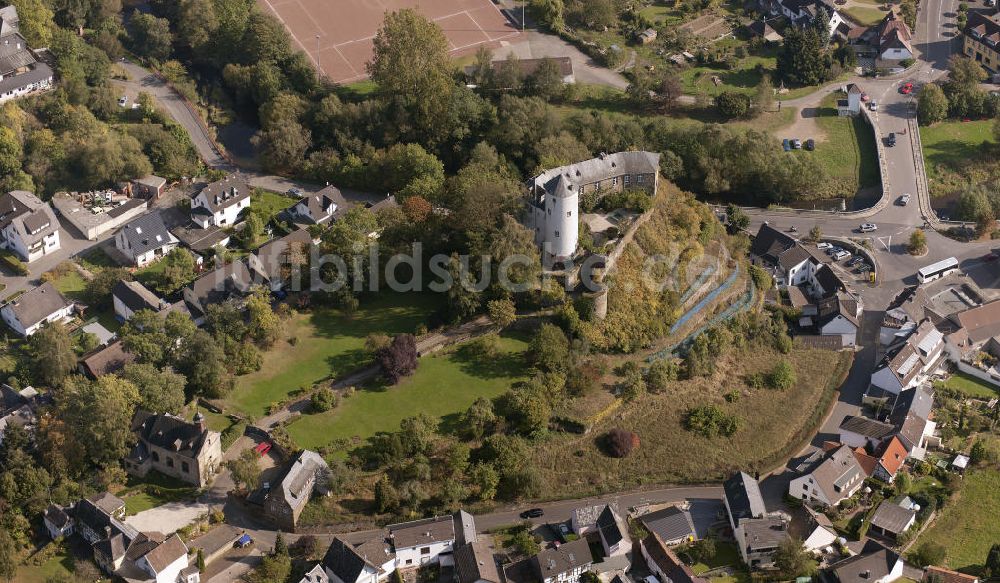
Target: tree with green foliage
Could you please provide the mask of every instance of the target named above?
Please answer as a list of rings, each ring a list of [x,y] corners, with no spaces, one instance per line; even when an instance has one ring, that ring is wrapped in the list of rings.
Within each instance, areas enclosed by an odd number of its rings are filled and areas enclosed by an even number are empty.
[[[749,228],[750,218],[748,214],[740,207],[734,204],[729,204],[726,211],[729,228],[732,234]]]
[[[77,376],[64,387],[57,402],[60,417],[66,421],[72,430],[73,437],[84,449],[89,459],[102,468],[116,467],[134,444],[134,436],[131,431],[131,421],[140,397],[138,388],[131,381],[112,375],[106,375],[93,382]]]
[[[830,64],[830,57],[826,54],[822,40],[815,28],[809,28],[789,27],[786,31],[781,51],[778,56],[777,63],[778,73],[787,81],[793,84],[802,86],[815,85],[826,79]]]
[[[715,105],[720,114],[727,119],[740,118],[747,116],[751,108],[752,104],[751,96],[733,91],[724,91],[715,98]]]
[[[811,556],[805,549],[801,540],[795,537],[788,537],[783,540],[776,551],[774,557],[775,565],[781,572],[784,577],[788,579],[793,579],[798,577],[811,575],[814,565]]]
[[[88,306],[97,310],[106,309],[113,305],[112,290],[119,281],[132,281],[134,276],[125,268],[106,268],[94,273],[93,277],[85,283],[83,297],[84,301]]]
[[[481,439],[494,431],[497,419],[492,402],[483,397],[478,397],[462,416],[462,426],[467,435],[473,439]]]
[[[941,87],[934,83],[927,83],[921,89],[918,96],[917,108],[919,122],[923,125],[929,125],[943,120],[948,116],[949,104],[948,99]]]
[[[927,251],[927,245],[926,236],[922,230],[916,229],[911,234],[908,245],[908,250],[911,255],[921,255]]]
[[[568,365],[569,353],[569,342],[564,333],[559,327],[549,323],[543,323],[530,342],[526,355],[530,363],[541,371],[559,372],[565,371]]]
[[[0,577],[6,581],[13,580],[20,563],[19,550],[14,540],[5,528],[0,528]]]
[[[12,129],[5,127],[0,127],[0,178],[14,174],[21,170],[21,160],[23,153],[21,145],[16,135]]]
[[[787,360],[782,360],[767,374],[767,383],[770,388],[778,390],[786,390],[792,387],[797,382],[797,377],[794,369]]]
[[[212,335],[203,330],[196,330],[184,342],[177,360],[177,369],[188,379],[188,386],[192,393],[215,398],[223,396],[232,387],[232,380],[228,375],[226,363],[226,355],[219,343]]]
[[[565,93],[563,82],[563,76],[559,65],[553,58],[544,58],[530,75],[525,79],[524,87],[528,94],[541,98],[548,102],[555,100]]]
[[[750,265],[749,269],[750,275],[755,287],[760,291],[765,292],[771,289],[773,285],[773,277],[764,269],[756,265]]]
[[[739,421],[737,417],[725,413],[715,405],[709,404],[688,409],[684,416],[684,429],[700,434],[705,437],[710,438],[718,436],[732,436],[739,428]]]
[[[442,129],[446,129],[454,86],[448,41],[440,27],[410,8],[386,14],[381,27],[373,40],[373,57],[366,67],[372,79],[377,84],[379,97],[386,103],[398,103],[408,111],[413,125],[414,135],[424,135],[428,144],[436,144],[442,137]]]
[[[647,387],[650,391],[655,393],[664,391],[669,385],[669,383],[676,381],[679,376],[679,367],[675,360],[664,358],[653,361],[650,366],[645,377]]]
[[[536,555],[540,552],[541,548],[538,542],[531,533],[531,526],[519,527],[510,540],[510,544],[523,555],[529,557]]]
[[[994,543],[991,547],[987,555],[981,575],[986,580],[988,580],[1000,576],[1000,543]]]
[[[978,437],[971,447],[969,458],[970,464],[974,466],[978,465],[986,460],[988,453],[984,439]]]
[[[272,346],[282,333],[282,323],[280,318],[275,312],[271,304],[271,292],[266,286],[255,286],[246,301],[246,308],[248,316],[247,332],[256,343],[265,348]]]
[[[477,497],[483,501],[489,501],[495,499],[500,481],[500,477],[496,469],[493,465],[485,463],[478,463],[472,466],[470,473],[470,481],[474,484],[478,491]]]
[[[161,274],[155,281],[154,288],[158,292],[166,294],[172,293],[193,279],[195,274],[195,260],[191,253],[184,248],[178,247],[169,252],[162,260],[164,264]]]
[[[164,61],[170,56],[173,39],[170,29],[170,22],[164,18],[159,18],[151,14],[139,12],[130,19],[130,34],[132,49],[138,55],[157,61]]]
[[[10,0],[7,3],[15,7],[19,18],[18,31],[25,39],[28,45],[35,48],[47,47],[51,44],[54,14],[44,0]]]
[[[162,412],[176,414],[183,408],[185,401],[185,389],[186,380],[183,375],[177,373],[168,368],[162,369],[147,363],[138,362],[127,364],[122,370],[119,376],[131,382],[139,389],[139,406],[148,411]]]
[[[487,311],[492,322],[501,330],[509,326],[515,322],[517,318],[515,305],[513,301],[508,298],[504,298],[496,300],[490,300],[487,304]]]
[[[27,352],[31,357],[30,362],[32,371],[41,384],[50,387],[59,387],[75,368],[77,359],[76,355],[73,350],[73,343],[64,325],[59,322],[52,322],[44,326],[29,337],[27,344]]]
[[[249,492],[255,490],[258,486],[261,474],[257,453],[251,449],[246,449],[236,458],[226,462],[226,467],[231,472],[231,476],[235,485],[244,491]]]
[[[564,0],[529,0],[530,9],[537,20],[555,32],[561,31],[565,27],[564,19],[565,7]]]
[[[500,412],[514,431],[526,436],[538,435],[547,429],[551,413],[551,406],[547,399],[543,388],[532,382],[522,382],[516,384],[499,399],[498,406]]]

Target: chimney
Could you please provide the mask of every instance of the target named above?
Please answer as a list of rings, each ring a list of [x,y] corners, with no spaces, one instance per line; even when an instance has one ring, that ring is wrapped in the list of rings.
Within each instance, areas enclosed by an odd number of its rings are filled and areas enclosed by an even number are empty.
[[[112,531],[111,526],[105,526],[104,531],[105,529],[105,534],[107,539],[110,539]]]
[[[199,431],[203,433],[207,430],[207,426],[205,416],[199,411],[197,411],[193,418],[193,423],[197,425],[199,429]]]

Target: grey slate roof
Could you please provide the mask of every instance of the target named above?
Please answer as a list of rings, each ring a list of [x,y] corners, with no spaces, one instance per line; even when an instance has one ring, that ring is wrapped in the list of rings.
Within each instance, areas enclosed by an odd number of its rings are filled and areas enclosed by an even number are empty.
[[[9,304],[12,312],[17,319],[24,327],[28,328],[41,322],[53,314],[64,308],[73,305],[55,287],[51,282],[46,282],[28,291]]]
[[[157,573],[161,572],[168,566],[183,556],[187,556],[187,548],[178,536],[175,534],[144,555],[146,560],[149,564]]]
[[[789,537],[787,526],[781,517],[766,517],[757,519],[751,519],[742,521],[739,526],[743,533],[744,541],[750,553],[778,547],[782,541]]]
[[[643,515],[640,520],[649,531],[656,534],[664,541],[674,541],[695,536],[696,533],[690,513],[675,506],[667,508]]]
[[[156,295],[140,283],[136,281],[127,281],[121,280],[116,283],[112,290],[113,296],[118,298],[124,305],[134,312],[144,309],[155,311],[161,310],[162,302]]]
[[[19,69],[30,66],[36,62],[34,56],[28,47],[27,43],[23,36],[18,32],[13,32],[4,36],[0,42],[0,74],[6,76],[13,73]]]
[[[242,175],[237,173],[226,177],[221,180],[211,183],[204,187],[194,198],[204,195],[208,208],[212,213],[229,207],[250,196],[251,188],[248,182]]]
[[[71,519],[69,515],[61,507],[51,503],[44,512],[44,518],[47,520],[57,528],[63,528],[70,523]]]
[[[461,509],[454,514],[454,518],[456,526],[456,545],[463,545],[477,542],[478,539],[474,517],[469,513]]]
[[[620,527],[619,523],[619,519],[614,511],[610,506],[606,506],[598,518],[596,524],[598,531],[600,532],[608,546],[613,546],[622,540],[625,536]]]
[[[123,227],[122,232],[135,255],[139,255],[149,251],[164,247],[179,242],[168,230],[159,212],[150,212],[130,222]]]
[[[280,482],[276,487],[277,492],[282,495],[289,508],[297,508],[305,504],[310,498],[314,488],[305,488],[317,473],[328,468],[327,462],[318,454],[310,450],[303,450],[290,466],[287,472]],[[273,490],[271,495],[276,495]]]
[[[134,415],[132,421],[132,431],[137,434],[142,442],[151,444],[174,452],[185,457],[196,458],[205,442],[207,431],[202,431],[199,426],[174,416],[165,414],[155,414],[139,409]]]
[[[844,289],[844,285],[841,279],[836,274],[828,265],[824,264],[816,271],[815,276],[816,280],[826,293],[831,294]]]
[[[756,256],[772,264],[777,265],[781,254],[790,249],[796,246],[796,241],[792,238],[767,224],[762,224],[757,233],[753,238],[751,246],[751,253]]]
[[[888,500],[883,500],[872,516],[871,521],[872,526],[884,529],[894,534],[899,534],[904,531],[916,514],[913,510],[908,509]]]
[[[407,548],[438,542],[455,541],[454,521],[452,515],[446,515],[391,525],[387,526],[394,549]]]
[[[15,230],[26,246],[30,246],[59,228],[59,224],[50,206],[39,199],[32,193],[25,191],[11,191],[0,196],[0,231],[12,224]]]
[[[547,194],[558,197],[565,197],[577,194],[579,186],[605,180],[621,175],[656,174],[659,169],[660,154],[646,151],[629,151],[602,155],[598,157],[549,170],[531,179],[536,189],[542,189]]]
[[[833,565],[831,569],[840,583],[868,583],[886,577],[900,559],[899,555],[878,543],[869,539],[862,549],[860,554]]]
[[[738,524],[741,519],[762,517],[767,511],[760,491],[758,482],[751,476],[743,472],[737,472],[723,484],[724,492],[732,517],[733,522]]]
[[[531,559],[537,575],[543,580],[565,573],[579,567],[583,567],[592,563],[593,561],[588,542],[584,537],[561,545],[557,548],[544,549]]]
[[[881,440],[890,436],[895,432],[895,426],[891,424],[886,423],[859,415],[846,417],[840,426],[840,431],[847,431],[877,440]]]
[[[354,547],[339,537],[335,537],[322,562],[325,567],[345,583],[354,583],[363,571],[366,565],[378,571],[380,565],[368,561],[356,551]]]
[[[852,450],[847,446],[841,446],[829,454],[826,459],[814,468],[811,473],[818,488],[824,491],[827,498],[832,501],[838,500],[845,495],[844,487],[849,483],[859,483],[865,476],[864,471],[857,460]],[[841,491],[837,491],[838,486]]]
[[[707,579],[696,576],[692,569],[681,561],[676,555],[655,533],[650,533],[641,543],[651,558],[657,565],[670,579],[674,583],[707,583]]]
[[[483,580],[493,583],[502,583],[495,560],[488,544],[484,542],[475,542],[460,546],[454,551],[455,569],[459,583],[473,583]]]
[[[309,247],[312,243],[312,238],[307,230],[300,229],[280,238],[267,242],[247,257],[247,266],[250,270],[269,281],[276,281],[282,279],[282,269],[289,265],[289,256],[294,246],[298,246],[304,255],[304,259],[308,262]],[[304,265],[300,267],[304,277],[309,266]]]

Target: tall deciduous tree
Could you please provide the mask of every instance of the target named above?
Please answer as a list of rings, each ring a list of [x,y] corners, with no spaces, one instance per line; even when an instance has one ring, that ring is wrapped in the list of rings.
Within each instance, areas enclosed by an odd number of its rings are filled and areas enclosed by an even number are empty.
[[[383,24],[373,41],[374,49],[373,57],[367,66],[367,70],[377,85],[382,100],[386,102],[399,102],[409,113],[416,134],[426,134],[429,143],[435,143],[442,137],[441,130],[446,126],[453,89],[452,69],[448,53],[448,42],[441,28],[412,9],[403,9],[386,15]]]
[[[414,336],[410,334],[400,334],[395,337],[389,346],[379,351],[377,355],[377,359],[382,368],[384,373],[392,384],[398,383],[404,376],[408,376],[417,368],[418,358]]]
[[[170,22],[166,19],[157,17],[147,13],[139,13],[131,18],[131,31],[132,49],[139,55],[159,61],[167,59],[170,55],[173,38],[170,29]]]
[[[78,377],[63,390],[58,403],[61,417],[68,420],[73,433],[73,438],[81,444],[89,459],[102,467],[116,466],[127,453],[134,441],[131,429],[131,421],[139,400],[138,388],[131,382],[113,375],[106,375],[93,382]]]
[[[167,369],[162,370],[152,365],[144,363],[131,363],[126,365],[120,374],[121,377],[131,382],[139,389],[139,405],[144,409],[149,411],[176,414],[183,407],[185,400],[184,388],[186,383],[184,376]]]
[[[943,120],[947,117],[949,106],[948,99],[941,87],[934,83],[927,83],[921,89],[918,98],[918,118],[921,125],[929,125]]]
[[[251,294],[246,303],[249,319],[247,330],[251,337],[261,346],[269,347],[277,340],[281,333],[281,320],[271,307],[271,293],[265,286],[256,286]]]
[[[258,485],[261,473],[256,452],[250,449],[242,451],[238,458],[226,462],[226,466],[230,470],[234,483],[239,487],[248,491],[256,489]]]
[[[51,387],[59,387],[76,366],[76,356],[73,350],[73,344],[65,327],[60,322],[53,322],[41,328],[30,337],[28,343],[28,352],[32,355],[31,362],[32,368],[37,378],[44,384]]]

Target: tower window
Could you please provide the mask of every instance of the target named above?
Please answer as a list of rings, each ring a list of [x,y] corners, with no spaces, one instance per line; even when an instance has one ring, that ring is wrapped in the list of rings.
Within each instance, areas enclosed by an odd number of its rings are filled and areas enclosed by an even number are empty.
[[[556,238],[560,237],[560,235],[559,231],[555,231],[554,234],[554,235]]]

